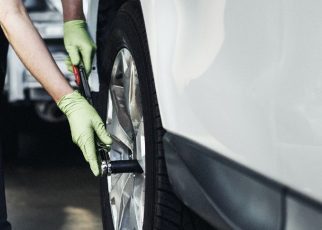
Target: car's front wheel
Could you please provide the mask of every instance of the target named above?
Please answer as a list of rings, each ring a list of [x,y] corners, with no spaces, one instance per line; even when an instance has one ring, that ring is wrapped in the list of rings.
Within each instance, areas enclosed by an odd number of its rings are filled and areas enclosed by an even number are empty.
[[[129,0],[119,9],[115,18],[105,37],[101,42],[98,57],[100,65],[100,92],[98,96],[97,108],[106,122],[109,132],[118,139],[118,143],[113,143],[110,155],[111,160],[137,159],[144,170],[143,174],[128,173],[124,174],[117,174],[101,179],[101,189],[102,211],[104,229],[111,230],[127,229],[146,230],[157,229],[161,230],[196,229],[206,229],[194,226],[194,218],[190,218],[192,214],[182,204],[173,193],[168,179],[166,166],[163,152],[162,137],[164,132],[161,122],[154,84],[143,18],[139,1]]]

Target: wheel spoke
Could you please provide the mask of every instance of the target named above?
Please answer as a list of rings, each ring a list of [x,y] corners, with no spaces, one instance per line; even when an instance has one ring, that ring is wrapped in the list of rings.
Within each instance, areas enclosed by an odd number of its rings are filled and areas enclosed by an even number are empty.
[[[114,224],[117,229],[117,226],[121,226],[121,222],[123,218],[124,212],[126,210],[127,204],[130,198],[129,194],[132,194],[133,188],[133,179],[131,175],[132,174],[118,174],[120,175],[115,175],[111,176],[111,186],[112,188],[110,192],[110,197],[111,201],[112,211],[114,219]],[[115,220],[115,217],[117,217],[117,220]]]
[[[130,204],[130,213],[129,211],[130,216],[130,220],[129,227],[130,225],[132,229],[140,229],[139,222],[140,224],[139,218],[140,218],[138,213],[137,204],[135,203],[135,199],[132,197]]]
[[[119,217],[119,226],[123,227],[124,223],[128,224],[125,226],[129,226],[133,227],[130,225],[128,225],[129,222],[131,218],[130,215],[131,207],[131,203],[133,191],[134,178],[133,178],[132,174],[127,174],[127,176],[126,181],[121,194],[122,194],[121,201],[121,207],[120,205],[121,211]]]
[[[136,138],[136,156],[135,156],[138,161],[143,169],[145,169],[145,143],[144,128],[144,124],[142,119],[138,127]]]
[[[145,180],[143,175],[136,175],[136,177],[134,183],[133,203],[133,205],[135,210],[136,218],[139,228],[140,229],[142,229],[143,223],[144,212],[143,210],[144,204],[145,184]]]
[[[142,117],[141,98],[139,84],[138,76],[134,61],[132,57],[133,56],[131,56],[127,58],[127,68],[123,79],[125,91],[125,98],[127,107],[134,130],[135,131],[137,131],[138,125],[140,124]]]
[[[112,135],[116,136],[119,140],[133,152],[133,134],[134,136],[133,130],[132,123],[127,111],[124,99],[124,88],[120,86],[112,86],[111,89],[111,95],[112,99],[113,107],[114,108],[112,118],[113,116],[113,121],[109,126],[110,131]]]

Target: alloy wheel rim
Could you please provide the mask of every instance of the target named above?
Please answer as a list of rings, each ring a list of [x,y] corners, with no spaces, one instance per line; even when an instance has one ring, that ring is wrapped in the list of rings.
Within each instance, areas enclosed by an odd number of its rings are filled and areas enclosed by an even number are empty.
[[[118,53],[115,58],[112,70],[110,86],[109,91],[107,113],[107,128],[111,134],[118,141],[114,141],[110,153],[110,160],[118,160],[137,159],[141,166],[144,172],[143,174],[126,173],[122,174],[114,174],[108,177],[108,184],[111,210],[114,227],[117,230],[126,229],[137,230],[141,230],[143,226],[145,191],[145,147],[144,124],[138,74],[135,62],[129,50],[123,47]]]

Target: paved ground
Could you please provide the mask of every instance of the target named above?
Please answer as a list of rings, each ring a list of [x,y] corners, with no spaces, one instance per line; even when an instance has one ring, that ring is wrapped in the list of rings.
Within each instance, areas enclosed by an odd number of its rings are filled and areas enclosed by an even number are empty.
[[[83,230],[97,230],[102,229],[100,217],[100,211],[98,181],[94,176],[92,176],[80,153],[73,145],[70,140],[68,127],[66,123],[58,124],[47,124],[38,120],[34,115],[31,110],[18,110],[14,109],[7,114],[7,118],[3,129],[7,131],[5,136],[8,140],[13,137],[14,141],[7,141],[7,153],[6,176],[6,189],[9,221],[13,224],[13,229],[22,230],[35,230],[39,229],[52,230]]]
[[[58,169],[35,169],[28,167],[18,167],[20,168],[10,169],[7,175],[6,188],[7,197],[8,213],[9,219],[13,226],[13,229],[22,230],[34,230],[38,229],[55,230],[61,229],[66,230],[92,230],[97,230],[102,229],[100,219],[100,211],[97,185],[84,169]]]

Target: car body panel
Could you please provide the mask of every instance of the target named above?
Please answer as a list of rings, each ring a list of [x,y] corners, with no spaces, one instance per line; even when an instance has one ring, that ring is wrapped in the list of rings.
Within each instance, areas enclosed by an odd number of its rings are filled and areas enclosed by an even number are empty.
[[[183,0],[171,1],[141,0],[149,45],[159,105],[164,129],[192,140],[214,151],[259,173],[321,202],[322,198],[322,184],[315,181],[322,176],[322,70],[320,66],[322,59],[322,16],[320,12],[322,2],[310,0],[306,2],[285,0],[262,1],[248,0],[244,1],[220,0]]]

